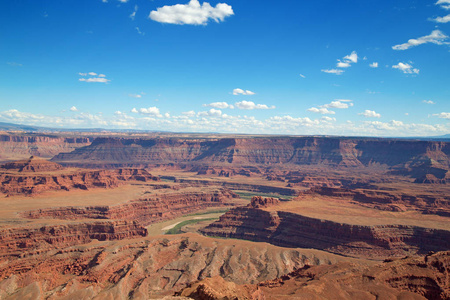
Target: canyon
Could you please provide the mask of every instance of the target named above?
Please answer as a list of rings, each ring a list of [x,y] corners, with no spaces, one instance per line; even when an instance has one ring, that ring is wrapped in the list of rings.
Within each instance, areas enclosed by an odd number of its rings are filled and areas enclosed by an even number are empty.
[[[339,299],[401,298],[424,299],[449,299],[450,223],[450,147],[448,142],[393,139],[330,137],[290,137],[153,134],[71,133],[46,134],[10,133],[0,134],[0,299],[227,299],[326,299],[337,294]],[[169,228],[175,227],[182,233],[169,234]]]

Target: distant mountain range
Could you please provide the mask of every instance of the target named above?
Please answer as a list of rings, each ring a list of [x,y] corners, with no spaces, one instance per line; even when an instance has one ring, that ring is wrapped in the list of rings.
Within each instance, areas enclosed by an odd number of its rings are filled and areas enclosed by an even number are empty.
[[[45,127],[30,125],[15,124],[13,123],[0,122],[0,131],[21,131],[37,133],[42,132],[91,132],[95,133],[100,132],[113,132],[134,133],[159,132],[164,133],[165,131],[144,130],[130,129],[114,129],[92,128],[61,128]],[[430,136],[408,137],[388,137],[391,139],[405,139],[412,140],[435,141],[441,141],[450,142],[450,134],[439,136]],[[211,132],[210,134],[220,134]],[[361,136],[357,138],[363,138],[365,137]],[[166,132],[169,133],[177,133],[175,132]],[[355,138],[357,137],[347,137],[350,138]],[[209,133],[201,133],[203,134],[207,134]],[[282,134],[279,135],[282,136]]]

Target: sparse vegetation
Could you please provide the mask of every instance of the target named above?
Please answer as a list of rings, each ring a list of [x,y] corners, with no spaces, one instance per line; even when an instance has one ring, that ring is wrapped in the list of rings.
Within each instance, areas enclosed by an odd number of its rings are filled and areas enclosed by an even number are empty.
[[[165,234],[180,234],[184,232],[181,229],[183,226],[197,223],[201,222],[206,221],[218,220],[218,218],[208,218],[206,219],[193,219],[184,221],[178,224],[173,228],[168,230]]]

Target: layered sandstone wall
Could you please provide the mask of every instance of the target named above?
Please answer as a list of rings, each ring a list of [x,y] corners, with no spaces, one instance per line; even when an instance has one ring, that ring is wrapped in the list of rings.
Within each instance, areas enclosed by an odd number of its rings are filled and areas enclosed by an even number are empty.
[[[0,192],[9,195],[32,195],[51,190],[62,190],[81,189],[85,190],[98,187],[105,188],[117,187],[127,181],[133,180],[142,181],[156,181],[160,179],[152,175],[144,169],[118,169],[116,170],[78,171],[71,173],[59,173],[54,175],[48,174],[28,174],[0,173]]]
[[[450,231],[424,228],[414,226],[394,225],[383,225],[365,226],[340,223],[312,218],[289,212],[281,211],[268,211],[258,208],[259,201],[255,199],[246,207],[239,207],[232,209],[220,217],[218,221],[201,230],[205,235],[244,239],[262,242],[267,242],[277,245],[289,247],[314,248],[350,256],[378,259],[432,251],[446,250],[450,248]]]
[[[93,219],[132,220],[138,221],[144,226],[190,213],[211,207],[216,207],[229,206],[234,205],[229,201],[233,198],[238,196],[232,192],[224,189],[219,191],[208,192],[175,193],[167,194],[163,194],[145,198],[129,201],[125,203],[113,206],[68,207],[42,209],[24,212],[20,216],[31,219],[55,219],[70,220]]]
[[[89,145],[93,139],[88,137],[62,137],[47,135],[20,135],[0,134],[0,160],[10,160],[11,158],[16,159],[21,156],[25,158],[31,155],[46,158],[50,158],[62,152],[71,152],[77,148]]]
[[[38,253],[57,248],[63,248],[75,245],[87,244],[94,239],[102,241],[111,240],[119,240],[129,238],[142,237],[147,235],[147,230],[139,222],[122,220],[108,221],[98,221],[79,223],[72,223],[56,225],[32,226],[28,226],[0,229],[0,256],[18,255],[35,252]]]

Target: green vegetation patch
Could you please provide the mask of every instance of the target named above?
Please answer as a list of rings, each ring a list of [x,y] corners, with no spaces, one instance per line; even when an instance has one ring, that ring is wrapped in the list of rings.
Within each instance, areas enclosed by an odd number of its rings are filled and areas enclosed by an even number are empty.
[[[193,219],[184,221],[178,224],[173,228],[168,230],[165,234],[180,234],[184,232],[180,230],[182,229],[181,228],[186,225],[193,224],[201,222],[206,221],[218,220],[218,218],[209,218],[205,219]]]
[[[248,200],[250,201],[253,196],[259,196],[269,198],[267,197],[286,199],[286,200],[290,200],[295,197],[293,196],[288,196],[275,193],[264,193],[247,191],[235,190],[232,191],[239,195],[242,199]]]
[[[187,216],[194,216],[205,215],[219,213],[225,213],[229,210],[231,209],[229,208],[223,208],[225,209],[211,210],[202,212],[194,213],[186,215]]]

